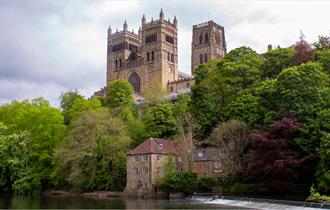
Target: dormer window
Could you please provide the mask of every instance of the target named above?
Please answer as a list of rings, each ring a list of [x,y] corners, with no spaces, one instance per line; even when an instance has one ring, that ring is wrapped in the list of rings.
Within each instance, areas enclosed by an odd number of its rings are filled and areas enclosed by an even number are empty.
[[[163,144],[158,144],[158,148],[161,149],[163,149]]]
[[[198,157],[203,157],[203,152],[201,151],[198,152]]]

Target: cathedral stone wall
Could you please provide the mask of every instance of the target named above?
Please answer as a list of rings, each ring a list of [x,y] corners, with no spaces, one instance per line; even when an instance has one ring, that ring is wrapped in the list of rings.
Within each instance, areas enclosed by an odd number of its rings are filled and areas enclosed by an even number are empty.
[[[190,87],[194,82],[193,76],[180,73],[178,70],[178,41],[177,20],[175,16],[173,21],[164,19],[164,14],[161,9],[158,20],[152,20],[148,22],[143,14],[140,30],[136,33],[133,31],[129,31],[126,20],[121,31],[112,32],[111,28],[108,29],[107,56],[107,72],[106,77],[107,85],[110,81],[119,79],[129,81],[133,87],[136,94],[140,95],[143,88],[155,80],[159,81],[168,92],[179,92]],[[224,33],[224,28],[213,22],[212,21],[193,26],[192,49],[191,65],[192,75],[199,64],[203,63],[210,59],[222,58],[226,53],[226,49]]]

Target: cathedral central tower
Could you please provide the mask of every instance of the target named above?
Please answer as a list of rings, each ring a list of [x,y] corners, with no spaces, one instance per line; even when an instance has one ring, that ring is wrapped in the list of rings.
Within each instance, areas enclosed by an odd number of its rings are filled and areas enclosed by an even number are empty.
[[[226,45],[225,38],[224,27],[221,26],[212,21],[207,22],[203,23],[193,26],[192,43],[191,71],[193,76],[195,70],[198,66],[198,65],[202,64],[206,62],[210,59],[218,59],[223,58],[226,54]]]

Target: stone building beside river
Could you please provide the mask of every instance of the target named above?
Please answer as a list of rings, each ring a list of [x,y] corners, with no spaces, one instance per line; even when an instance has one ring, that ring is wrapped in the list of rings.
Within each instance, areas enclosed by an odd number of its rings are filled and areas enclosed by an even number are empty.
[[[125,191],[125,195],[142,197],[143,196],[154,195],[157,182],[161,180],[165,175],[165,165],[169,157],[173,158],[177,171],[187,171],[187,159],[183,157],[189,153],[183,153],[182,141],[174,140],[167,140],[155,138],[149,138],[127,154],[127,178]],[[192,161],[192,171],[196,173],[198,177],[219,176],[224,172],[223,163],[222,165],[223,150],[216,148],[197,148],[192,151],[190,161]]]

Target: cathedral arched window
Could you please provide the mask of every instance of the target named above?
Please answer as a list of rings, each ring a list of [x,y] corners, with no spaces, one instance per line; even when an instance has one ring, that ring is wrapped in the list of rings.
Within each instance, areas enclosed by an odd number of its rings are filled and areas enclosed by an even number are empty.
[[[204,63],[203,62],[203,56],[204,55],[200,54],[200,64]]]
[[[119,62],[119,68],[123,67],[122,66],[122,59],[120,59]]]
[[[129,82],[132,86],[135,91],[135,93],[140,93],[140,78],[137,73],[134,72],[129,78]]]
[[[204,56],[204,61],[207,62],[208,58],[206,52]]]
[[[115,60],[115,68],[118,68],[118,62],[119,61]]]
[[[150,55],[148,51],[147,54],[147,61],[150,61]]]
[[[154,58],[154,51],[152,51],[151,54],[151,59],[153,62]]]
[[[206,44],[209,40],[209,37],[207,32],[205,35],[205,42]]]
[[[200,44],[203,43],[203,37],[202,33],[199,37],[199,42]]]
[[[168,52],[167,60],[170,61],[170,52]]]

